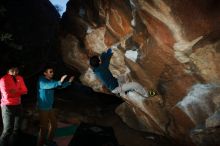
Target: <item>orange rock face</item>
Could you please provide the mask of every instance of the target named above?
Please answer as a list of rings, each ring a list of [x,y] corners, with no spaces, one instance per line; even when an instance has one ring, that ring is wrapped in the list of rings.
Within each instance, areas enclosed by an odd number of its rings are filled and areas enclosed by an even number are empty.
[[[129,105],[120,107],[117,111],[125,122],[131,118],[136,119],[135,122],[139,121],[141,126],[144,130],[172,137],[183,142],[187,142],[191,144],[189,134],[190,130],[199,124],[205,124],[206,119],[214,114],[220,106],[213,103],[220,97],[214,93],[218,93],[220,77],[219,64],[219,45],[220,31],[218,31],[220,14],[220,2],[214,0],[210,1],[206,0],[196,0],[192,1],[188,0],[179,1],[171,0],[132,0],[128,1],[116,0],[108,1],[102,0],[92,1],[92,5],[84,0],[70,0],[67,9],[65,17],[63,19],[65,26],[62,31],[66,32],[66,37],[61,37],[63,57],[64,61],[71,66],[78,68],[81,73],[81,81],[86,85],[91,86],[95,91],[103,92],[101,82],[96,78],[88,64],[88,59],[91,55],[100,54],[104,51],[113,46],[113,55],[110,65],[110,69],[115,77],[123,76],[128,81],[135,81],[141,84],[146,90],[153,89],[157,90],[160,95],[143,100],[133,100],[133,98],[124,98],[125,103]],[[126,52],[130,50],[136,51],[137,56],[126,56]],[[127,113],[123,115],[124,107],[134,108],[131,110],[125,110],[134,113],[130,114]],[[74,11],[74,15],[72,15],[74,5],[78,7],[79,11]],[[84,17],[80,15],[80,9],[85,11]],[[74,26],[70,26],[72,21],[64,21],[65,20],[74,20]],[[138,128],[128,121],[130,127]],[[76,32],[72,28],[81,27]],[[122,117],[130,115],[129,118]],[[205,115],[200,112],[206,113]],[[135,60],[130,58],[136,58]]]

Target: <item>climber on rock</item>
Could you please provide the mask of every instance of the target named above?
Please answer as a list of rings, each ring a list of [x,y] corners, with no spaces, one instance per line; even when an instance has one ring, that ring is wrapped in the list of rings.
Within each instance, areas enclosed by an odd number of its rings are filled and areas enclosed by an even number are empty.
[[[95,73],[96,77],[101,81],[104,86],[105,87],[113,93],[115,94],[119,94],[121,96],[125,96],[127,92],[132,91],[134,91],[144,97],[148,97],[149,95],[147,91],[138,83],[136,82],[132,82],[121,84],[119,85],[118,79],[114,77],[109,69],[110,60],[113,54],[111,49],[110,47],[107,51],[102,53],[101,56],[95,55],[91,57],[90,58],[90,64],[94,73]]]

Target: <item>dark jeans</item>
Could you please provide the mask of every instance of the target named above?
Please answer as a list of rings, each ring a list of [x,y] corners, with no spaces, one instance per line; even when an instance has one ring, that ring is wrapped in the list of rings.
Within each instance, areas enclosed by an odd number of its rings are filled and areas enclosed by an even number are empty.
[[[3,127],[3,131],[0,138],[0,146],[9,146],[13,144],[16,140],[19,132],[20,132],[21,118],[21,105],[9,105],[5,106],[1,106],[2,112]],[[12,143],[9,144],[9,138],[13,138],[11,140]]]

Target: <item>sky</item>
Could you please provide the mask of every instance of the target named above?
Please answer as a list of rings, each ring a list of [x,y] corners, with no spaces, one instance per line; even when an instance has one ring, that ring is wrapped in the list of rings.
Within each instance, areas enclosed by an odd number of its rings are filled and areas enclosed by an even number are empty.
[[[62,7],[62,11],[59,12],[62,17],[63,12],[65,12],[66,8],[66,4],[68,0],[50,0],[50,2],[54,5],[58,5]]]

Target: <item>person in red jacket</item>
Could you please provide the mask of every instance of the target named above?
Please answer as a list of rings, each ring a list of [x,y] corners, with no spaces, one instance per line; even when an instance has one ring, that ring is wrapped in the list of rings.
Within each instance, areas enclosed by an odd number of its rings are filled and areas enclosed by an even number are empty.
[[[24,82],[23,77],[18,75],[19,71],[18,67],[17,66],[12,64],[8,69],[8,70],[7,74],[3,76],[0,80],[1,103],[2,116],[3,124],[3,130],[0,139],[0,146],[6,146],[10,145],[9,140],[10,136],[12,136],[12,140],[16,139],[18,135],[20,130],[21,116],[21,95],[26,94],[27,94],[27,88]]]

